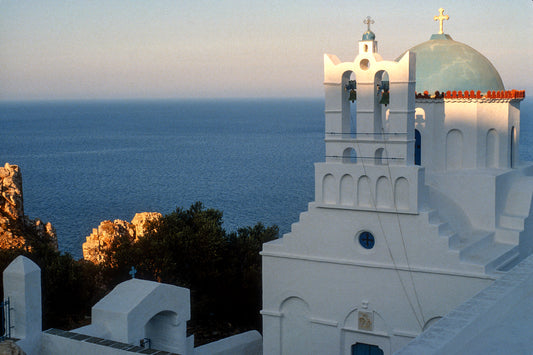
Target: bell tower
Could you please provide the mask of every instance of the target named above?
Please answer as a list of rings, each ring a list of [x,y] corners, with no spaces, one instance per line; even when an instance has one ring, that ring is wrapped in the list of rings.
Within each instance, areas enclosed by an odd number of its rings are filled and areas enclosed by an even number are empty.
[[[342,62],[334,55],[325,55],[324,73],[326,129],[325,135],[326,155],[326,162],[316,164],[316,201],[324,206],[336,206],[341,205],[354,210],[376,210],[403,213],[418,213],[419,191],[423,185],[423,168],[414,165],[414,151],[415,73],[415,55],[408,52],[398,61],[384,61],[377,51],[376,35],[370,29],[370,25],[375,22],[368,16],[363,22],[368,26],[359,44],[359,52],[353,62]],[[357,109],[349,108],[353,98]],[[342,182],[349,177],[353,182]],[[353,184],[354,188],[343,189]],[[355,86],[356,96],[352,91]]]

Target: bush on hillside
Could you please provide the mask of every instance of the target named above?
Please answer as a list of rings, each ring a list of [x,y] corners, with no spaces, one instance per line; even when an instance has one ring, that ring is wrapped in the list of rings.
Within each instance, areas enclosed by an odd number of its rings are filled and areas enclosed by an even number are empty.
[[[84,260],[74,260],[70,254],[57,252],[47,240],[41,240],[33,229],[25,231],[27,247],[19,249],[0,250],[0,267],[4,270],[17,255],[25,255],[41,267],[43,307],[43,329],[54,328],[71,329],[87,323],[91,308],[96,302],[119,283],[130,278],[129,272],[132,266],[137,270],[136,277],[185,287],[191,289],[191,321],[189,325],[195,336],[198,345],[229,335],[251,329],[261,329],[261,258],[259,254],[263,243],[278,238],[278,226],[266,227],[260,223],[252,227],[239,228],[236,232],[228,233],[222,227],[222,212],[215,209],[207,209],[199,201],[186,210],[179,208],[149,225],[147,234],[134,243],[128,238],[117,239],[106,253],[104,262],[99,266]]]
[[[42,236],[32,227],[28,227],[23,231],[26,242],[25,246],[17,249],[0,249],[0,270],[4,270],[17,256],[24,255],[36,263],[41,269],[43,320],[43,329],[53,328],[70,329],[88,322],[87,317],[93,304],[104,295],[105,289],[100,277],[100,268],[92,263],[82,260],[76,261],[69,253],[62,253],[56,250],[53,243],[46,236]],[[2,280],[2,292],[3,296],[3,277]]]
[[[261,329],[261,319],[259,313],[261,306],[261,259],[259,254],[263,243],[278,238],[278,226],[266,227],[259,223],[252,227],[239,228],[237,232],[227,233],[222,227],[222,212],[214,209],[207,209],[198,201],[187,210],[179,208],[157,221],[151,223],[146,234],[134,243],[126,238],[116,240],[105,257],[104,266],[105,278],[118,283],[127,279],[132,265],[137,271],[137,277],[181,286],[191,289],[191,324],[195,327],[204,325],[208,327],[215,323],[231,324],[230,328]]]

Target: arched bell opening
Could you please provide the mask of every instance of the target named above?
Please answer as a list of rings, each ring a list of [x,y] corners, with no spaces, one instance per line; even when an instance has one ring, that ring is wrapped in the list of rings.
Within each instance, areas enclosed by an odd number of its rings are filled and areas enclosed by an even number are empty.
[[[415,165],[421,165],[421,135],[418,129],[415,129],[415,140],[414,159]]]
[[[384,114],[388,107],[390,101],[389,84],[389,76],[387,72],[383,70],[376,72],[374,79],[374,86],[375,90],[374,101],[374,130],[376,133],[380,132],[384,132],[385,124],[384,119],[385,115]]]
[[[351,71],[347,71],[343,74],[342,81],[342,108],[343,134],[346,136],[342,138],[355,137],[357,129],[356,109],[357,91],[357,86],[356,82],[355,73]]]
[[[420,107],[416,107],[415,110],[415,127],[421,129],[423,129],[425,126],[425,111],[424,109]]]

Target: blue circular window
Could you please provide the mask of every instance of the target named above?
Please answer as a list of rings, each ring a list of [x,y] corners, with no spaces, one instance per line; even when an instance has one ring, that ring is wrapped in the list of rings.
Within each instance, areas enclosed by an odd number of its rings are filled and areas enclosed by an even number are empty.
[[[371,249],[374,247],[375,243],[375,239],[373,235],[369,232],[367,231],[363,231],[365,232],[360,233],[359,238],[359,242],[363,248],[367,249]]]

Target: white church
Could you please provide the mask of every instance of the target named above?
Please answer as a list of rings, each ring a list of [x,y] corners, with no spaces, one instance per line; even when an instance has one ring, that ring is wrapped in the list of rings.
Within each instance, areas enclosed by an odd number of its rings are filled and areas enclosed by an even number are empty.
[[[469,46],[455,41],[443,31],[443,20],[450,18],[439,9],[440,31],[427,41],[408,50],[394,61],[383,60],[379,53],[375,34],[370,30],[371,18],[364,21],[369,27],[359,42],[358,53],[353,61],[343,63],[334,55],[324,55],[325,127],[325,162],[315,163],[315,198],[287,235],[263,245],[263,354],[389,354],[396,352],[455,308],[492,284],[527,257],[533,251],[533,223],[531,207],[533,194],[533,164],[519,161],[520,101],[526,96],[524,91],[506,91],[499,74],[487,58]],[[431,353],[423,347],[411,353]]]
[[[369,18],[354,61],[342,63],[335,55],[325,55],[324,71],[326,159],[315,165],[315,200],[293,225],[290,233],[263,245],[263,336],[254,330],[195,348],[193,336],[186,333],[186,324],[190,317],[190,293],[187,289],[134,278],[119,285],[92,308],[91,325],[69,331],[53,329],[42,331],[40,269],[30,260],[20,255],[4,272],[4,296],[10,299],[11,323],[5,329],[26,354],[99,354],[104,355],[151,354],[214,355],[341,354],[345,355],[416,354],[489,354],[530,353],[533,348],[533,220],[533,163],[520,162],[518,151],[520,128],[520,102],[525,98],[525,91],[506,91],[498,72],[484,56],[467,45],[455,41],[443,31],[443,21],[449,17],[440,9],[438,34],[402,54],[395,62],[382,60]]]

